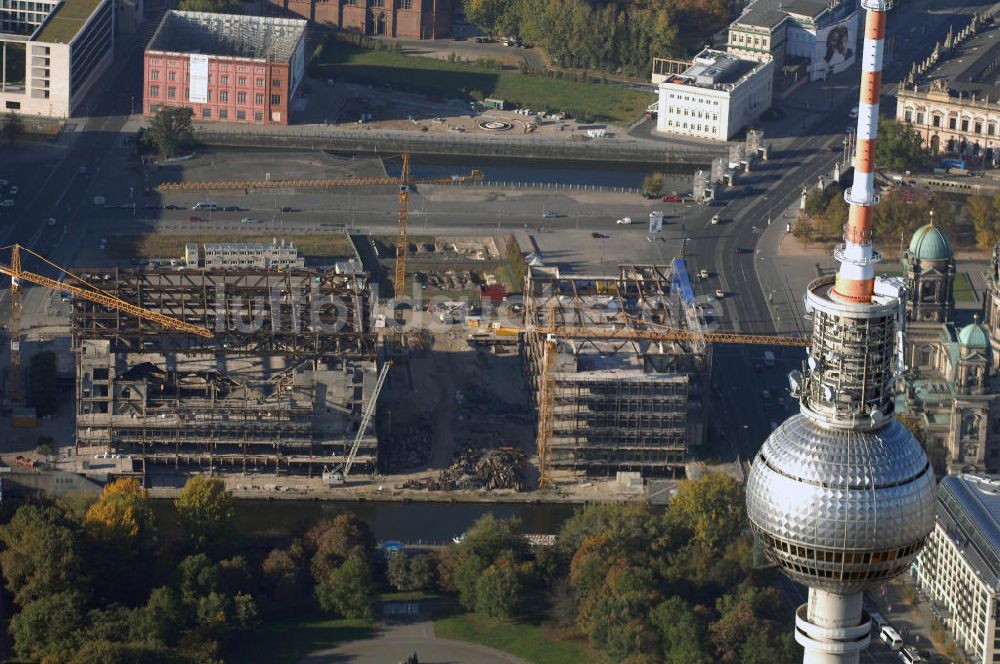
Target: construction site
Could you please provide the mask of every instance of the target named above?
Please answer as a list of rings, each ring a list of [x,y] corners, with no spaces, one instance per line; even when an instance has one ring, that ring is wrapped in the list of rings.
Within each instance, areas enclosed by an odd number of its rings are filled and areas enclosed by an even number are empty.
[[[538,453],[545,481],[557,482],[581,476],[614,476],[625,471],[645,477],[682,476],[690,451],[704,440],[709,409],[707,399],[711,368],[711,347],[706,343],[683,260],[675,260],[670,266],[620,265],[615,275],[562,274],[557,267],[532,266],[528,274],[525,291],[524,368],[532,386],[539,415]],[[654,341],[635,333],[669,329],[675,333]]]
[[[374,339],[368,332],[372,306],[366,290],[353,275],[320,274],[308,270],[280,273],[226,271],[114,271],[77,273],[80,280],[117,299],[213,331],[210,337],[181,332],[137,316],[131,316],[81,297],[74,298],[71,316],[72,347],[76,358],[76,448],[81,455],[97,451],[131,455],[144,471],[147,463],[217,470],[262,470],[317,475],[332,465],[344,463],[360,426],[365,397],[371,393],[377,377]],[[373,472],[379,456],[373,422],[361,436],[355,462],[361,471]]]

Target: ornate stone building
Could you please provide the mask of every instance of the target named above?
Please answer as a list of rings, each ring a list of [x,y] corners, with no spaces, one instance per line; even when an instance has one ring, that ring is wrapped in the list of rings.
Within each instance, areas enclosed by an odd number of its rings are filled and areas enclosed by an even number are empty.
[[[340,29],[372,36],[381,36],[403,39],[438,39],[450,36],[454,0],[265,0],[265,7],[270,8],[270,13],[282,15],[292,15],[306,19],[320,26]]]
[[[911,124],[933,154],[950,154],[967,160],[969,169],[996,165],[1000,157],[1000,88],[997,84],[1000,71],[1000,55],[994,47],[995,41],[1000,32],[1000,25],[991,18],[973,16],[970,23],[956,33],[949,32],[944,42],[938,42],[929,56],[921,61],[913,63],[911,71],[897,91],[896,120]]]
[[[987,306],[987,326],[981,325],[977,314],[971,323],[959,328],[954,321],[954,300],[952,295],[955,267],[952,247],[945,233],[938,227],[928,224],[915,232],[902,261],[908,291],[906,304],[905,369],[897,407],[915,419],[922,430],[929,453],[940,472],[997,472],[1000,468],[1000,373],[997,369],[1000,345],[1000,266],[1000,248],[994,252],[993,277],[990,281]]]

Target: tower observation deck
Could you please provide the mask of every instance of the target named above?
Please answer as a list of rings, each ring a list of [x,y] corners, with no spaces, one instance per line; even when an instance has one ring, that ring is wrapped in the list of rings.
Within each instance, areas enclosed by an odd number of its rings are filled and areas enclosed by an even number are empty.
[[[854,181],[844,195],[851,208],[842,243],[834,253],[841,265],[835,279],[816,279],[806,288],[806,309],[813,319],[811,343],[804,368],[789,375],[791,392],[800,399],[800,413],[789,418],[768,437],[754,460],[747,484],[747,505],[750,522],[768,554],[791,579],[809,586],[809,601],[795,612],[795,638],[804,648],[804,664],[854,664],[870,641],[870,620],[863,608],[863,591],[905,571],[930,533],[934,523],[935,495],[933,471],[919,442],[893,417],[892,388],[902,363],[897,357],[902,344],[902,287],[897,280],[874,277],[874,266],[880,257],[872,245],[872,215],[879,198],[874,187],[874,161],[887,0],[861,0],[866,16]]]

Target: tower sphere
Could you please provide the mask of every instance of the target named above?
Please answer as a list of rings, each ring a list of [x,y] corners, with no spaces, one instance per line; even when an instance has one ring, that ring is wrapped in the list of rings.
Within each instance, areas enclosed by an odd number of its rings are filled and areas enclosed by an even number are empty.
[[[838,429],[820,426],[807,416],[794,415],[777,428],[764,443],[753,464],[747,482],[747,502],[750,521],[768,553],[789,577],[810,587],[844,595],[860,591],[898,575],[908,567],[934,526],[935,490],[933,471],[922,448],[907,429],[894,420],[875,430]]]

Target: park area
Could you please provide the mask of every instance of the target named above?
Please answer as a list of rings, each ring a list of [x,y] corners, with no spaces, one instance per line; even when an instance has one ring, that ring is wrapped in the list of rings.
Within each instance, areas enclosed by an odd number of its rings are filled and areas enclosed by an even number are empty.
[[[442,99],[471,99],[497,98],[526,108],[564,112],[587,121],[603,121],[626,126],[640,118],[654,98],[650,93],[611,85],[524,73],[497,63],[498,68],[470,62],[446,61],[405,55],[387,50],[369,50],[330,37],[316,52],[310,67],[311,73],[314,77],[381,87],[387,85],[396,90],[419,93]]]

